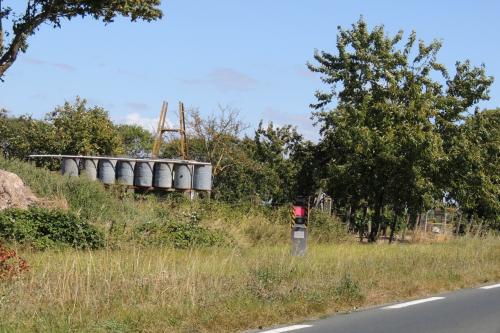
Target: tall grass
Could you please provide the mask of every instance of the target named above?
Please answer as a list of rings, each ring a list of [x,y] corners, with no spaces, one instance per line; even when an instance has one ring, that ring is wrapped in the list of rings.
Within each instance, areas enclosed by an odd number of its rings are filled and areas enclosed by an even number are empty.
[[[60,200],[67,201],[69,208],[83,218],[97,224],[106,225],[114,221],[120,220],[127,206],[116,200],[113,194],[108,191],[98,182],[91,181],[82,177],[73,177],[63,176],[57,172],[50,171],[43,168],[36,168],[33,164],[11,159],[7,160],[0,157],[0,169],[6,170],[17,174],[31,189],[36,195],[43,199],[56,201]]]
[[[0,168],[17,173],[39,197],[67,202],[69,211],[106,231],[109,246],[105,249],[91,252],[66,249],[33,252],[26,248],[17,249],[32,268],[19,278],[0,281],[0,331],[82,332],[230,332],[302,319],[338,311],[348,311],[354,308],[500,280],[500,239],[496,237],[472,239],[467,238],[432,244],[368,245],[348,242],[343,226],[334,218],[320,214],[312,218],[309,225],[311,244],[308,255],[302,259],[289,256],[290,209],[286,207],[271,209],[246,203],[234,205],[211,201],[188,201],[180,197],[133,194],[121,187],[105,188],[102,184],[81,178],[69,178],[34,166],[29,163],[0,159]],[[221,235],[227,238],[226,246],[183,250],[176,250],[161,241],[173,239],[183,244],[199,243],[218,244]],[[176,235],[163,235],[162,232],[178,232],[183,232]]]
[[[247,247],[259,244],[283,244],[288,241],[289,234],[290,212],[288,207],[272,208],[258,206],[250,203],[230,204],[214,201],[197,200],[192,202],[183,197],[172,194],[167,195],[137,194],[127,191],[125,187],[117,186],[105,188],[100,182],[87,180],[83,177],[69,177],[41,168],[36,168],[34,164],[15,160],[6,160],[0,157],[0,168],[16,173],[40,197],[47,201],[66,202],[69,210],[85,220],[100,227],[108,237],[108,244],[113,247],[125,247],[138,242],[144,244],[144,237],[136,232],[145,224],[156,224],[162,226],[167,221],[175,223],[194,223],[208,230],[223,231],[228,237],[228,243],[241,247]]]
[[[259,246],[243,249],[220,248],[200,250],[181,250],[132,247],[120,250],[104,250],[89,252],[71,250],[39,252],[20,252],[31,265],[31,271],[17,280],[0,283],[0,331],[78,332],[122,332],[135,331],[158,332],[229,332],[293,321],[338,311],[349,311],[357,307],[408,298],[500,280],[500,238],[457,240],[446,243],[430,244],[365,245],[348,243],[335,245],[312,245],[307,256],[303,258],[291,257],[287,246]]]

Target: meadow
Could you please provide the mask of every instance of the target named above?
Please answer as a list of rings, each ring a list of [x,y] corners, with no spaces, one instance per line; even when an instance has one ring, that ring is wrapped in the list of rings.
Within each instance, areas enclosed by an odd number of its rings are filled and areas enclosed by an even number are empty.
[[[228,204],[220,202],[199,200],[191,202],[182,197],[132,193],[119,186],[106,189],[100,184],[80,178],[68,178],[23,162],[0,160],[0,168],[16,172],[41,199],[39,204],[43,209],[61,214],[89,223],[104,235],[102,246],[92,250],[51,242],[42,249],[25,240],[8,239],[3,241],[28,263],[29,269],[21,274],[0,280],[0,331],[5,332],[137,332],[234,332],[303,320],[339,312],[347,312],[364,307],[493,282],[500,281],[500,238],[496,235],[475,236],[471,235],[435,241],[422,239],[391,244],[372,244],[360,243],[345,231],[345,226],[335,217],[316,216],[309,225],[310,239],[308,254],[304,257],[291,257],[289,244],[290,216],[289,207],[268,208],[249,203]]]
[[[443,243],[423,244],[368,245],[355,243],[311,245],[307,257],[290,257],[288,246],[258,246],[245,249],[237,248],[179,249],[133,247],[117,250],[80,251],[72,250],[33,252],[19,252],[30,264],[30,271],[15,280],[0,282],[0,331],[77,332],[233,332],[280,323],[292,322],[334,313],[351,311],[360,307],[386,303],[500,280],[500,240],[494,237],[482,239],[460,239]]]

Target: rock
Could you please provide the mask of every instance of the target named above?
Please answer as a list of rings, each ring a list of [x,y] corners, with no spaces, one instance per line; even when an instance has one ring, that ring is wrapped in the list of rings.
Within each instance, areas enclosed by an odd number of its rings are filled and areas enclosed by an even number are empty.
[[[20,177],[13,173],[2,170],[0,170],[0,211],[9,208],[26,208],[37,203],[38,199],[24,183]]]

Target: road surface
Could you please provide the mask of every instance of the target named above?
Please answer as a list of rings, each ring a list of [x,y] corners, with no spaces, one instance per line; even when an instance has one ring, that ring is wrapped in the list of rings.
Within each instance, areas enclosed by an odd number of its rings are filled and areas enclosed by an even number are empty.
[[[285,332],[298,333],[422,333],[430,332],[437,333],[500,333],[500,283],[481,287],[433,296],[401,303],[397,303],[342,315],[337,315],[324,319],[280,327],[258,330],[252,332],[269,333],[281,333]]]

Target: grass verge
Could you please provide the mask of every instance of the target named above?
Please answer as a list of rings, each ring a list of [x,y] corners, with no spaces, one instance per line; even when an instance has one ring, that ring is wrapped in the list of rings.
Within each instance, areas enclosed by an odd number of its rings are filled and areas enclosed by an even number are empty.
[[[0,282],[0,331],[78,332],[230,332],[288,322],[340,311],[349,311],[356,307],[377,304],[500,280],[500,239],[491,237],[483,239],[461,239],[444,243],[428,244],[365,245],[361,244],[312,245],[306,258],[291,258],[287,247],[220,248],[183,250],[133,247],[119,250],[78,251],[69,249],[59,251],[29,252],[21,250],[21,255],[30,263],[31,271],[15,280]]]

